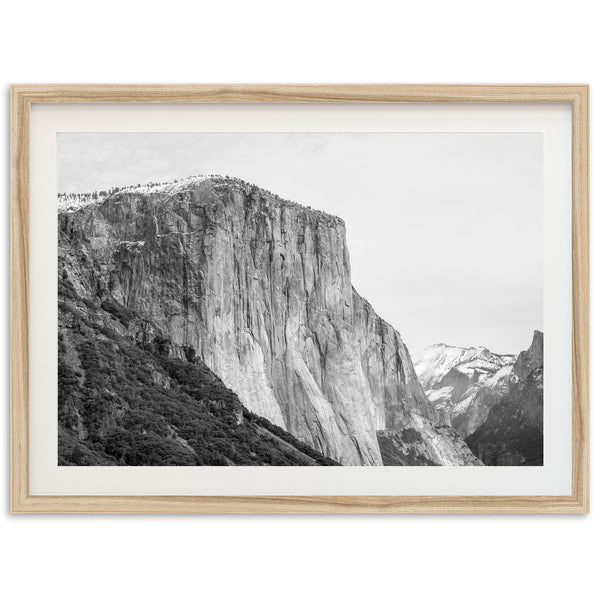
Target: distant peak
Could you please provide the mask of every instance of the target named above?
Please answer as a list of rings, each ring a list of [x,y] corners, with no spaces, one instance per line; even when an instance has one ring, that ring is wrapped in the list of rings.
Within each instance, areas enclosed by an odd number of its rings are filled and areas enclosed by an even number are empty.
[[[473,347],[469,348],[439,342],[431,345],[425,348],[425,350],[440,348],[450,349],[465,350],[474,349]]]
[[[504,353],[495,353],[485,346],[481,345],[477,346],[464,347],[460,346],[447,344],[442,342],[439,342],[426,347],[423,351],[415,354],[420,356],[429,351],[433,350],[437,350],[452,354],[459,353],[466,355],[485,356],[494,356],[502,358],[513,358],[517,355]]]
[[[543,336],[543,332],[538,330],[534,330],[532,341],[530,345],[529,351],[532,352],[537,351],[541,348],[543,348],[543,343],[544,339]]]

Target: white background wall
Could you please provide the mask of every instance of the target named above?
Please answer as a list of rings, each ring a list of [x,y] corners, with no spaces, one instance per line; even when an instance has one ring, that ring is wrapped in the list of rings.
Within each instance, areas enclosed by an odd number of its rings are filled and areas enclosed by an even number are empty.
[[[5,204],[1,263],[6,291],[2,296],[2,339],[8,340],[8,300],[9,82],[136,83],[173,82],[297,82],[506,83],[587,82],[592,84],[592,143],[596,143],[599,102],[597,7],[592,1],[553,2],[546,0],[380,2],[324,1],[184,2],[177,0],[159,4],[106,0],[92,3],[72,1],[32,2],[11,0],[3,6],[0,54],[2,118],[2,173]],[[4,442],[1,446],[4,489],[1,517],[0,593],[6,598],[274,598],[372,598],[383,597],[454,598],[591,598],[598,593],[597,558],[600,522],[596,497],[589,516],[10,516],[8,502],[8,342],[4,342],[2,367],[5,378]],[[592,210],[592,239],[600,230],[596,211]],[[592,445],[593,476],[597,473],[597,444]],[[593,417],[591,437],[598,437],[598,421]],[[592,378],[592,405],[595,399],[596,379]],[[598,245],[592,242],[592,255],[598,254]],[[596,281],[592,270],[592,302]],[[596,362],[592,343],[592,371]]]

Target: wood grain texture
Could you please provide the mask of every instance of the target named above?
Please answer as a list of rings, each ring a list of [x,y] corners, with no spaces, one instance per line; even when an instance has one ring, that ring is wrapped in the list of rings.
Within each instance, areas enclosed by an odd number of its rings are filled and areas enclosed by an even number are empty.
[[[585,85],[111,85],[28,85],[12,85],[11,92],[11,501],[12,512],[19,513],[104,512],[111,513],[251,513],[580,513],[589,511],[589,88]],[[125,102],[155,103],[170,102],[204,103],[221,102],[471,102],[537,102],[570,103],[572,108],[572,304],[572,492],[570,496],[248,496],[241,497],[175,496],[33,496],[29,494],[29,215],[29,134],[30,105],[34,103]]]
[[[401,85],[394,84],[360,85],[138,85],[68,85],[54,84],[48,85],[24,84],[13,86],[13,91],[28,102],[60,103],[103,102],[121,103],[126,102],[161,103],[166,102],[203,103],[228,102],[271,102],[284,103],[307,102],[350,102],[354,103],[369,102],[565,102],[573,103],[582,93],[586,86],[566,85]]]
[[[13,512],[38,513],[63,513],[67,512],[88,513],[96,512],[117,513],[326,513],[535,513],[576,513],[585,512],[580,503],[568,496],[228,496],[224,497],[212,496],[28,496],[23,503],[13,507]]]
[[[589,511],[590,434],[589,391],[589,297],[590,293],[589,280],[589,88],[585,87],[572,103],[572,354],[572,493],[578,500],[585,512]]]
[[[29,496],[29,315],[28,311],[29,293],[29,106],[24,95],[13,87],[11,91],[11,267],[11,338],[10,342],[11,358],[11,498],[13,510],[22,505]]]

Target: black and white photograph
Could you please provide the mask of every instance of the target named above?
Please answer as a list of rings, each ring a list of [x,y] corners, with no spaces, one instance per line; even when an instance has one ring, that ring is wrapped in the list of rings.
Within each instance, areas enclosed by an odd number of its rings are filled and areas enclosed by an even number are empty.
[[[58,462],[59,466],[538,466],[544,465],[543,180],[543,137],[537,133],[105,133],[58,133]]]
[[[592,600],[597,595],[600,504],[592,483],[600,481],[600,382],[600,210],[590,200],[600,172],[592,141],[600,139],[599,3],[508,0],[500,4],[472,0],[408,2],[239,1],[146,3],[25,0],[3,4],[4,145],[4,307],[4,510],[0,518],[4,596],[10,600],[230,600],[471,600]]]

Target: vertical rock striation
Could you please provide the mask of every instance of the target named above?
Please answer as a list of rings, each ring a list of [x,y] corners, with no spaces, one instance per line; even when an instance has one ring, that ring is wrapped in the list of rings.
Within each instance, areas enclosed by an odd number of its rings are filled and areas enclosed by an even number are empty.
[[[352,287],[344,222],[339,218],[292,203],[238,179],[222,177],[200,177],[169,185],[122,189],[100,202],[62,211],[59,216],[60,264],[81,295],[125,307],[144,317],[144,323],[131,323],[129,335],[140,341],[161,338],[169,341],[172,355],[196,355],[236,393],[248,409],[282,427],[327,456],[348,465],[411,464],[481,464],[448,426],[425,396],[402,338]]]

